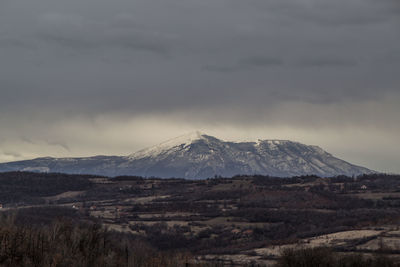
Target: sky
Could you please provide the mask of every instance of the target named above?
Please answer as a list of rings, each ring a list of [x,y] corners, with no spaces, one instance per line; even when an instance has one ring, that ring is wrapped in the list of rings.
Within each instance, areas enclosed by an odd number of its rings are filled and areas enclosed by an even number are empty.
[[[0,0],[0,163],[44,156],[60,157],[104,155],[128,155],[138,150],[195,130],[199,130],[224,140],[249,141],[260,139],[287,139],[321,147],[337,157],[375,170],[400,174],[400,2],[396,0],[115,0]]]

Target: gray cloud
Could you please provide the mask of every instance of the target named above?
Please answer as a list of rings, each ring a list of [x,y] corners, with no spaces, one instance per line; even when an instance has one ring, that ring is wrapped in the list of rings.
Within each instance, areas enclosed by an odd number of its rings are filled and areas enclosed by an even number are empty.
[[[101,151],[126,152],[140,146],[138,132],[141,127],[162,133],[154,127],[167,119],[177,130],[168,127],[171,137],[182,130],[228,128],[247,133],[262,126],[283,129],[289,126],[299,133],[306,129],[329,129],[334,132],[341,128],[368,129],[375,127],[388,134],[387,139],[397,144],[394,136],[400,130],[393,125],[398,123],[399,106],[390,99],[399,99],[400,7],[398,0],[298,0],[248,0],[187,0],[137,0],[133,1],[79,0],[62,1],[40,0],[5,0],[0,2],[0,122],[2,127],[0,147],[12,152],[18,147],[23,158],[51,152],[55,155],[105,153]],[[113,129],[126,134],[117,138],[130,144],[129,148],[114,140],[115,136],[98,120],[104,116],[113,116],[106,122],[120,121]],[[152,127],[144,119],[127,129],[122,120],[151,117]],[[371,132],[371,140],[377,140],[378,131]],[[22,134],[32,142],[21,140]],[[64,132],[54,129],[57,124]],[[68,132],[68,126],[77,130]],[[321,137],[321,143],[330,141]],[[391,157],[400,157],[392,151]],[[49,150],[39,150],[40,145]],[[100,136],[99,131],[108,132]]]
[[[234,72],[239,70],[241,69],[236,66],[223,66],[211,65],[207,65],[202,67],[202,70],[213,72],[228,73]]]
[[[245,58],[238,61],[239,65],[249,67],[261,67],[278,66],[283,64],[283,60],[282,60],[278,58],[271,58],[259,56],[260,57],[255,56],[253,57]]]
[[[69,146],[64,142],[60,141],[62,142],[58,141],[46,141],[47,144],[51,146],[57,146],[61,147],[67,151],[69,151],[67,152],[71,151]]]
[[[169,37],[163,33],[151,31],[137,25],[131,19],[118,16],[107,21],[101,21],[86,19],[85,17],[72,14],[66,14],[51,13],[45,14],[37,19],[38,21],[33,30],[33,36],[31,31],[24,36],[20,36],[19,39],[8,40],[8,43],[19,43],[26,44],[26,40],[30,40],[31,46],[62,46],[58,49],[70,49],[76,52],[86,53],[90,50],[97,49],[99,53],[107,49],[117,48],[135,51],[142,51],[164,55],[169,54]],[[7,38],[2,41],[7,43]],[[21,41],[25,38],[25,42]]]
[[[241,71],[245,71],[263,68],[267,68],[280,66],[284,63],[282,59],[278,58],[267,57],[261,56],[254,56],[246,58],[240,59],[233,65],[229,66],[207,65],[202,67],[203,70],[214,72],[228,73],[232,72]]]
[[[332,27],[355,26],[368,26],[374,24],[384,23],[396,18],[399,10],[399,5],[398,1],[394,0],[372,1],[374,0],[353,0],[347,1],[343,0],[335,1],[324,0],[320,1],[300,1],[294,2],[289,0],[277,1],[267,1],[254,0],[250,1],[256,9],[268,10],[272,11],[276,17],[283,18],[290,20],[294,18],[298,22],[304,22],[319,25]]]
[[[310,59],[305,59],[301,60],[296,64],[301,67],[353,67],[357,65],[357,61],[349,59],[326,58],[325,58],[308,58]]]
[[[6,156],[12,156],[10,157],[18,158],[22,156],[20,153],[11,151],[5,151],[2,153]]]

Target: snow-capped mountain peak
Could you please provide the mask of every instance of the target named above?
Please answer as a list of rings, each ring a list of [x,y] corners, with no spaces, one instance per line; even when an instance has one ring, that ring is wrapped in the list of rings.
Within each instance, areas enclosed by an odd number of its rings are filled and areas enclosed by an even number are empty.
[[[127,157],[132,160],[149,157],[153,157],[161,154],[172,149],[184,148],[193,143],[200,140],[207,140],[207,135],[199,131],[195,131],[184,135],[168,140],[157,145],[152,147],[143,149],[136,152]]]
[[[84,158],[62,158],[58,159],[52,158],[45,158],[0,164],[0,171],[31,170],[71,173],[86,173],[113,176],[122,175],[130,175],[164,177],[177,177],[194,179],[211,177],[218,175],[228,177],[239,174],[246,174],[250,175],[257,174],[284,177],[315,174],[324,177],[342,175],[356,175],[374,172],[366,168],[354,165],[333,156],[319,147],[307,145],[287,140],[259,140],[255,142],[229,142],[221,140],[201,132],[196,131],[164,142],[158,145],[141,150],[128,156],[103,156]]]

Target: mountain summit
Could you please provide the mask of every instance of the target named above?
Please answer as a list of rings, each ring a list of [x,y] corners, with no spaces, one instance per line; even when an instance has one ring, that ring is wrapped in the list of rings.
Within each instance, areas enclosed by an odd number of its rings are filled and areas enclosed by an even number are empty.
[[[0,164],[0,171],[37,171],[75,173],[86,173],[113,176],[122,175],[128,175],[164,177],[178,177],[191,179],[212,177],[216,175],[228,177],[240,174],[258,174],[283,177],[314,174],[324,177],[342,175],[356,175],[374,172],[366,168],[354,165],[333,156],[317,146],[311,146],[287,140],[260,140],[256,142],[227,142],[200,132],[195,132],[166,141],[153,147],[141,150],[128,156],[100,156],[84,158],[44,158]]]
[[[187,146],[197,141],[201,140],[205,140],[208,136],[205,134],[199,131],[195,131],[188,134],[184,135],[171,139],[153,147],[147,148],[139,151],[129,156],[129,158],[133,159],[137,159],[152,156],[156,156],[160,154],[164,151],[167,151],[173,148],[184,146]]]

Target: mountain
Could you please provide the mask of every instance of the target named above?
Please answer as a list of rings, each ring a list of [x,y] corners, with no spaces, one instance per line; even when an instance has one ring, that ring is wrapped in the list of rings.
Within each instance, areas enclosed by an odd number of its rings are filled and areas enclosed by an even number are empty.
[[[212,177],[216,175],[228,177],[240,174],[258,174],[283,177],[314,174],[324,177],[342,175],[350,176],[374,172],[366,168],[354,165],[333,156],[317,146],[311,146],[287,140],[260,140],[256,142],[227,142],[199,132],[195,132],[165,142],[153,147],[141,150],[128,156],[100,156],[81,158],[41,158],[0,164],[0,171],[25,171],[58,172],[78,174],[86,173],[110,176],[128,175],[164,177],[179,177],[192,179]]]

